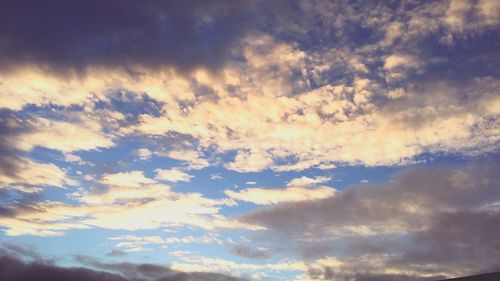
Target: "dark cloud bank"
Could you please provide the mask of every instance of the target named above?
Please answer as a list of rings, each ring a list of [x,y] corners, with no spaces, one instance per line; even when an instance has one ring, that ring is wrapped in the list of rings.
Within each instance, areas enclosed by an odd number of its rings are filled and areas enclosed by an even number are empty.
[[[161,266],[153,264],[111,263],[107,263],[101,262],[89,257],[82,256],[78,256],[74,259],[81,264],[85,265],[85,267],[65,267],[57,266],[53,260],[44,259],[31,249],[11,244],[4,244],[0,251],[0,280],[19,281],[52,281],[61,280],[84,281],[244,281],[245,279],[215,273],[195,272],[187,273],[174,270]]]
[[[150,67],[165,65],[174,65],[181,69],[199,66],[215,66],[226,55],[233,41],[238,38],[249,23],[248,18],[251,4],[244,1],[218,1],[176,0],[172,1],[150,0],[143,1],[129,0],[50,1],[24,0],[0,1],[0,58],[3,68],[25,63],[40,65],[52,70],[72,69],[81,70],[90,65],[105,66],[118,66],[139,65]]]
[[[330,199],[285,204],[270,208],[259,210],[244,217],[245,221],[266,226],[274,234],[265,236],[279,239],[281,244],[297,250],[305,258],[338,257],[344,265],[313,269],[308,273],[316,280],[354,280],[358,281],[379,280],[436,280],[496,271],[500,271],[500,241],[498,237],[500,230],[500,167],[496,161],[452,167],[418,167],[405,170],[396,175],[386,185],[362,184],[350,187]],[[383,274],[385,269],[401,272],[401,274]]]

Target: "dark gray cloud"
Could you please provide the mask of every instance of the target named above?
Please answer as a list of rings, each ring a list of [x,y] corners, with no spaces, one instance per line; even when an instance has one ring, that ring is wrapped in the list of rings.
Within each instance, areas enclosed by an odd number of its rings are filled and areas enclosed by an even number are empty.
[[[167,281],[243,281],[247,279],[228,276],[223,274],[199,272],[188,273],[172,270],[167,267],[152,264],[112,263],[104,263],[88,257],[77,257],[77,261],[82,263],[85,267],[63,267],[57,266],[53,260],[47,260],[42,258],[32,249],[12,244],[4,244],[0,251],[0,280],[20,281],[37,280],[41,281],[64,280],[87,281]]]
[[[270,256],[270,251],[266,248],[259,248],[255,249],[241,245],[232,245],[231,248],[231,252],[232,252],[237,255],[248,258],[255,259],[261,259],[266,258]]]
[[[128,280],[118,275],[103,272],[99,272],[83,268],[64,268],[39,262],[33,262],[27,263],[10,256],[0,256],[0,280],[22,281],[41,280],[39,281],[60,280],[89,281],[101,280],[106,281],[126,281]]]
[[[106,254],[106,256],[115,257],[121,257],[126,256],[129,254],[125,251],[117,250],[113,249],[113,250]]]
[[[167,267],[154,264],[115,263],[109,263],[103,262],[88,256],[76,256],[75,260],[84,265],[96,270],[101,270],[124,276],[129,280],[162,281],[232,281],[244,281],[247,279],[229,276],[222,274],[206,272],[182,272],[171,269]]]
[[[496,272],[494,273],[490,273],[472,276],[458,278],[443,280],[444,281],[495,281],[500,279],[500,272]]]
[[[434,168],[420,167],[406,170],[394,176],[387,185],[381,185],[361,184],[353,186],[343,191],[338,195],[328,199],[285,204],[272,208],[260,210],[245,217],[244,221],[261,223],[274,230],[289,234],[324,226],[350,226],[369,225],[372,230],[391,230],[386,227],[405,228],[417,228],[421,225],[428,223],[419,215],[425,211],[441,212],[445,210],[468,210],[500,199],[500,189],[497,184],[500,180],[500,176],[495,171],[499,165],[493,164],[473,165],[462,169],[444,168],[446,167]]]
[[[0,56],[3,68],[25,63],[34,63],[52,70],[81,70],[90,65],[107,66],[121,66],[140,65],[149,67],[172,65],[181,68],[189,68],[201,65],[212,67],[218,64],[228,53],[234,40],[243,34],[249,22],[249,13],[252,4],[245,1],[199,1],[195,0],[163,1],[153,0],[141,1],[131,0],[121,1],[117,0],[65,1],[51,0],[42,2],[30,0],[2,1],[0,5]]]
[[[332,256],[339,257],[343,264],[320,270],[313,268],[310,275],[322,276],[320,280],[397,280],[396,276],[386,276],[385,269],[403,272],[416,280],[424,280],[424,276],[433,276],[434,280],[441,278],[495,271],[500,270],[500,263],[495,257],[500,256],[500,243],[496,237],[500,230],[500,179],[498,162],[491,161],[460,167],[417,167],[405,170],[396,175],[385,185],[362,184],[350,187],[330,199],[285,204],[257,211],[244,217],[244,221],[264,225],[276,236],[306,257],[310,257],[315,248],[330,249],[317,252],[315,257]]]
[[[14,257],[21,259],[26,259],[48,263],[52,262],[48,260],[39,255],[35,248],[31,246],[22,246],[17,244],[11,243],[3,243],[0,248],[0,255],[2,255]]]

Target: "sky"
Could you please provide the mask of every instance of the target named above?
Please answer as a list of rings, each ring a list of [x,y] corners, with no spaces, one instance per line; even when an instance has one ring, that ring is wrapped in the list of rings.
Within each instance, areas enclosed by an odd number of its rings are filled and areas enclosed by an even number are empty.
[[[74,1],[4,0],[0,2],[0,269],[1,280],[216,281],[350,281],[435,280],[500,271],[500,0],[405,1],[288,1],[98,0]]]

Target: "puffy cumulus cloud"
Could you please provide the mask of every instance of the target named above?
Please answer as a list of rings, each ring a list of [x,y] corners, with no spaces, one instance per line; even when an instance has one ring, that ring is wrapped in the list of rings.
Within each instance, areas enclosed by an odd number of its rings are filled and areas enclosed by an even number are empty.
[[[224,73],[218,76],[204,76],[198,79],[213,90],[213,98],[201,99],[181,112],[166,109],[161,117],[143,115],[135,131],[149,135],[165,135],[173,132],[194,137],[201,147],[215,147],[219,153],[235,153],[234,160],[224,165],[228,169],[243,172],[254,172],[269,168],[279,171],[301,170],[313,167],[324,168],[334,163],[362,164],[370,166],[399,164],[409,162],[414,157],[426,152],[448,152],[491,151],[494,147],[498,113],[496,85],[499,79],[492,77],[475,77],[473,72],[466,78],[467,84],[454,80],[459,73],[454,71],[453,77],[440,79],[430,78],[435,74],[433,66],[426,70],[427,64],[419,55],[392,53],[385,57],[371,58],[385,64],[385,70],[379,73],[383,80],[377,77],[363,76],[352,70],[346,74],[353,80],[323,81],[321,87],[308,86],[308,79],[312,79],[307,72],[308,67],[319,67],[314,54],[303,51],[293,44],[283,47],[284,43],[264,37],[245,47],[247,63],[228,64]],[[418,70],[415,81],[405,84],[409,78],[406,74],[411,69]],[[262,49],[271,54],[277,49],[282,55],[267,59]],[[392,75],[398,76],[398,85],[384,83]],[[453,62],[446,59],[440,67]],[[266,67],[261,66],[260,60],[268,62]],[[399,117],[412,115],[413,120]],[[268,79],[276,75],[282,79]]]
[[[396,175],[385,185],[360,184],[338,192],[335,196],[325,199],[289,203],[259,210],[245,216],[242,221],[260,224],[279,237],[283,244],[289,243],[304,256],[317,259],[315,266],[312,261],[310,274],[313,280],[363,280],[376,277],[395,278],[408,275],[409,280],[416,279],[453,277],[500,270],[500,264],[494,259],[498,254],[498,243],[494,234],[498,231],[500,191],[498,173],[499,164],[494,161],[458,167],[411,168]]]
[[[9,159],[15,166],[16,171],[15,174],[10,174],[0,173],[0,188],[9,188],[19,190],[25,192],[36,192],[40,191],[42,187],[48,186],[63,187],[69,185],[76,185],[76,181],[70,178],[62,169],[55,165],[50,163],[43,163],[35,162],[29,159],[23,158]]]
[[[476,2],[464,0],[466,1],[450,1],[444,15],[444,24],[449,28],[451,32],[458,33],[470,32],[486,26],[498,26],[500,22],[500,5],[498,2],[490,0],[483,0]],[[470,18],[476,18],[471,22]]]
[[[35,105],[42,106],[51,104],[65,106],[90,103],[94,97],[92,93],[93,89],[91,85],[98,83],[103,83],[96,79],[89,77],[82,81],[77,77],[62,79],[55,75],[49,75],[41,69],[34,67],[24,67],[19,69],[10,71],[2,75],[0,86],[0,95],[4,101],[0,106],[1,108],[5,108],[13,110],[19,110],[28,105]]]
[[[203,154],[199,151],[188,149],[177,149],[166,152],[162,151],[155,152],[159,157],[166,157],[181,161],[185,163],[187,169],[202,169],[209,166],[209,162],[203,158]]]
[[[370,81],[356,80],[356,86],[325,86],[297,96],[272,98],[252,93],[243,100],[233,97],[221,97],[217,102],[211,101],[201,102],[188,113],[176,116],[170,110],[166,117],[155,118],[148,115],[142,116],[142,123],[137,129],[146,134],[161,135],[172,131],[193,136],[204,146],[216,146],[220,152],[237,151],[234,161],[224,164],[226,168],[242,172],[254,172],[269,168],[280,170],[300,170],[312,167],[318,167],[333,162],[371,165],[386,165],[402,163],[424,152],[480,150],[491,150],[495,141],[495,119],[497,114],[495,90],[491,90],[497,82],[487,78],[475,89],[470,86],[468,90],[477,98],[465,104],[459,98],[463,91],[452,86],[437,88],[439,95],[432,95],[433,89],[418,90],[406,92],[407,97],[377,108],[372,92],[379,88]],[[414,119],[396,119],[410,114],[414,115]],[[263,112],[259,109],[265,105],[267,110]],[[414,106],[423,103],[429,107]],[[416,126],[415,120],[423,121]]]
[[[155,180],[146,177],[142,171],[131,171],[112,174],[104,174],[99,181],[104,186],[103,190],[85,191],[73,194],[74,197],[87,204],[102,205],[124,202],[135,201],[139,202],[150,198],[154,198],[155,194],[159,196],[168,196],[170,193],[170,187],[166,185],[157,184]]]
[[[128,172],[124,172],[112,174],[104,174],[101,179],[101,181],[104,185],[113,186],[129,187],[133,188],[136,187],[140,187],[141,185],[145,185],[155,183],[155,180],[146,177],[143,171],[132,171]]]
[[[63,154],[65,162],[75,163],[79,165],[86,165],[93,166],[94,164],[90,162],[86,161],[85,161],[79,156],[75,154],[69,153],[65,153]]]
[[[318,176],[313,178],[305,177],[307,176],[302,176],[302,177],[291,179],[287,184],[287,186],[291,187],[292,186],[297,186],[301,187],[306,186],[311,186],[330,181],[331,177]]]
[[[8,188],[19,190],[25,192],[36,192],[41,191],[42,187],[49,186],[63,187],[67,185],[76,185],[75,181],[69,177],[63,169],[51,163],[43,163],[35,161],[23,156],[20,156],[17,148],[18,142],[18,137],[24,133],[26,129],[19,125],[21,121],[8,112],[0,112],[0,189]]]
[[[163,169],[157,169],[155,170],[156,174],[156,179],[158,180],[172,182],[189,182],[194,177],[191,175],[187,174],[187,173],[175,168],[167,170]]]
[[[241,172],[258,172],[265,169],[270,166],[273,162],[271,157],[266,153],[261,152],[257,152],[239,151],[235,157],[233,162],[228,163],[224,165],[225,168],[236,171]]]
[[[498,26],[500,22],[500,5],[498,2],[490,0],[480,0],[477,7],[482,15],[483,20],[486,25]]]
[[[46,71],[42,68],[35,66],[21,66],[17,69],[8,72],[0,78],[0,96],[7,101],[1,104],[0,107],[12,110],[20,110],[29,105],[35,105],[41,107],[51,105],[67,107],[76,105],[80,105],[89,110],[96,111],[94,104],[99,101],[109,102],[114,96],[116,92],[123,90],[139,94],[147,92],[148,95],[161,102],[173,103],[181,101],[192,101],[195,97],[191,83],[172,67],[166,67],[153,71],[147,68],[135,67],[135,74],[120,68],[89,67],[84,76],[75,75],[68,77],[63,77]]]
[[[286,202],[295,202],[327,198],[334,195],[336,191],[335,189],[329,187],[323,186],[312,188],[297,186],[290,186],[281,189],[261,188],[248,188],[237,192],[230,190],[225,190],[224,193],[232,199],[249,202],[260,205],[268,205]]]
[[[89,228],[85,225],[80,223],[79,219],[83,218],[86,214],[84,210],[72,206],[61,202],[43,201],[44,202],[31,203],[19,205],[13,204],[8,204],[3,206],[4,211],[4,215],[0,217],[0,225],[5,228],[4,233],[11,236],[25,235],[46,236],[56,236],[63,235],[67,230]]]
[[[149,149],[145,148],[141,148],[136,151],[136,155],[142,160],[146,160],[150,159],[153,154]]]
[[[437,43],[442,44],[454,44],[471,35],[486,32],[493,30],[499,26],[500,22],[498,15],[499,7],[497,1],[487,0],[476,1],[464,0],[449,0],[451,1],[429,2],[418,1],[411,7],[401,1],[399,8],[405,7],[409,9],[403,10],[395,10],[383,5],[365,5],[365,7],[358,17],[362,17],[362,14],[379,15],[377,19],[372,17],[362,19],[356,18],[352,14],[347,16],[351,19],[361,21],[365,27],[376,28],[384,34],[383,39],[378,43],[385,48],[394,44],[400,44],[396,47],[402,47],[404,43],[434,36],[438,37]]]
[[[414,68],[418,67],[419,63],[416,59],[412,57],[407,55],[398,54],[394,54],[389,56],[385,59],[384,66],[384,68],[388,70],[393,70],[399,67],[408,68]]]
[[[112,263],[106,263],[98,260],[83,256],[78,256],[74,259],[77,263],[78,267],[64,267],[57,265],[55,261],[42,258],[37,254],[26,248],[15,245],[4,245],[0,250],[0,265],[2,269],[0,276],[2,280],[24,281],[31,280],[65,280],[88,281],[100,280],[117,281],[130,281],[134,280],[153,281],[184,281],[188,280],[197,281],[219,280],[220,281],[243,281],[248,279],[221,274],[208,272],[184,272],[175,270],[168,267],[154,264]]]
[[[80,203],[72,205],[60,202],[48,201],[31,203],[20,206],[13,204],[7,204],[2,207],[4,215],[0,217],[0,225],[4,227],[6,235],[28,235],[47,236],[62,235],[69,229],[91,228],[96,227],[119,230],[157,229],[162,227],[175,226],[190,226],[210,230],[221,228],[232,228],[254,230],[263,229],[261,227],[248,224],[229,219],[219,214],[220,206],[235,205],[234,201],[227,199],[209,199],[198,193],[184,193],[172,192],[167,185],[157,183],[156,180],[147,177],[140,171],[133,171],[113,174],[106,174],[99,180],[100,188],[81,190],[73,193],[72,197]]]
[[[75,120],[67,121],[57,120],[39,117],[21,119],[21,118],[12,119],[10,125],[12,130],[16,130],[16,133],[6,140],[8,145],[13,149],[24,151],[29,151],[36,147],[42,147],[68,153],[81,150],[91,150],[113,146],[112,136],[104,133],[100,124],[97,119],[87,117],[83,115]]]
[[[401,80],[405,79],[410,74],[412,70],[417,71],[423,66],[419,59],[410,55],[402,54],[392,54],[385,59],[383,68],[386,72],[386,80],[390,83],[394,83]]]
[[[205,64],[183,71],[176,67],[177,60],[158,60],[158,66],[132,61],[126,70],[117,63],[94,63],[89,54],[85,75],[70,75],[64,79],[36,64],[23,65],[2,75],[1,93],[8,102],[1,105],[17,111],[29,105],[79,105],[91,111],[96,109],[95,103],[110,101],[111,93],[122,90],[138,96],[146,96],[159,105],[156,112],[140,112],[134,122],[125,126],[108,126],[114,119],[98,123],[104,126],[100,129],[95,124],[79,125],[81,137],[92,136],[92,142],[81,143],[77,140],[47,145],[52,148],[67,151],[111,146],[113,139],[98,132],[102,129],[114,131],[114,136],[140,135],[157,137],[158,142],[181,135],[192,144],[154,153],[184,162],[187,169],[200,169],[224,160],[223,167],[240,172],[255,172],[270,168],[279,171],[296,171],[310,168],[329,169],[339,164],[360,164],[370,166],[403,164],[424,153],[482,153],[494,150],[498,137],[498,72],[495,62],[485,58],[496,57],[492,33],[498,25],[496,1],[472,1],[406,4],[402,2],[392,6],[381,3],[360,4],[339,2],[326,4],[314,2],[296,5],[280,4],[266,5],[273,19],[263,17],[264,25],[272,20],[265,33],[256,31],[238,35],[224,64],[218,65],[216,72]],[[233,18],[220,11],[231,11],[244,4],[215,4],[206,13]],[[38,145],[28,140],[41,141],[58,134],[42,131],[20,143],[27,149]],[[69,124],[49,121],[61,131],[70,130]],[[200,24],[204,26],[217,19],[207,15]],[[223,157],[205,157],[208,151]],[[43,118],[38,120],[42,128],[47,121]],[[71,66],[74,62],[65,60],[62,65]],[[317,26],[318,19],[329,25]],[[472,41],[469,36],[473,31],[476,35]],[[277,7],[284,14],[275,13]],[[253,7],[260,9],[260,2]],[[235,158],[227,161],[227,155]]]
[[[75,197],[87,204],[77,207],[93,215],[81,223],[88,224],[105,228],[134,230],[143,229],[153,229],[165,226],[175,226],[190,225],[206,229],[223,228],[252,228],[252,226],[238,223],[225,218],[219,214],[219,206],[235,204],[231,201],[224,199],[208,199],[197,193],[184,193],[172,192],[168,186],[159,184],[155,180],[145,177],[141,171],[133,171],[128,173],[120,173],[109,175],[104,175],[101,182],[105,184],[107,189],[103,190],[91,191],[75,194]]]

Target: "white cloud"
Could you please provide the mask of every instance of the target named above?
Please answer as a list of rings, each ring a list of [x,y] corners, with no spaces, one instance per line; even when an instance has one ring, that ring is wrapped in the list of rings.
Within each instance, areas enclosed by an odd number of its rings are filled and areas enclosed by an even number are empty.
[[[308,186],[312,186],[332,180],[331,179],[331,177],[328,177],[318,176],[314,178],[311,178],[304,176],[301,177],[292,179],[287,184],[287,186],[296,186],[301,187]]]
[[[129,172],[124,172],[112,174],[104,174],[102,177],[101,182],[106,185],[113,186],[117,186],[134,187],[140,185],[151,184],[156,182],[153,179],[147,178],[142,171],[133,171]]]
[[[225,164],[224,167],[228,169],[240,172],[257,172],[262,170],[266,168],[273,163],[272,158],[268,156],[259,153],[243,151],[239,151],[236,156],[233,162]]]
[[[12,236],[19,235],[51,236],[63,235],[67,230],[96,227],[117,230],[135,230],[156,229],[164,227],[187,226],[210,230],[221,228],[260,230],[265,228],[255,225],[249,224],[226,218],[219,213],[221,206],[234,206],[234,200],[226,198],[222,199],[209,199],[198,193],[186,193],[174,192],[166,185],[157,183],[154,179],[146,177],[142,171],[132,171],[105,175],[99,181],[104,186],[96,190],[81,190],[71,195],[80,203],[73,205],[57,202],[40,202],[31,204],[21,210],[16,205],[8,205],[4,206],[6,210],[12,209],[14,216],[0,217],[0,223],[5,229],[5,233]]]
[[[492,107],[498,100],[495,90],[496,80],[491,78],[480,83],[470,82],[466,88],[449,85],[452,90],[437,86],[447,78],[437,77],[438,81],[407,85],[399,85],[410,71],[426,71],[429,57],[423,58],[413,53],[390,49],[380,53],[379,44],[356,52],[349,50],[302,50],[296,44],[282,42],[267,35],[253,35],[242,41],[239,50],[246,60],[229,62],[216,74],[201,70],[180,74],[170,69],[150,70],[137,68],[144,74],[137,77],[118,70],[89,69],[87,77],[68,82],[40,72],[33,83],[50,86],[40,94],[41,100],[34,94],[28,97],[14,89],[5,92],[12,96],[20,95],[20,104],[8,106],[17,109],[30,102],[41,105],[50,103],[66,105],[76,103],[92,108],[93,100],[108,100],[109,89],[121,89],[146,95],[162,104],[159,114],[141,114],[137,124],[113,129],[116,135],[103,134],[110,125],[100,126],[99,122],[78,122],[35,120],[40,129],[22,136],[17,147],[28,150],[38,145],[67,152],[113,146],[113,137],[131,134],[168,137],[182,136],[190,140],[191,146],[156,154],[185,162],[185,169],[200,169],[210,165],[205,156],[208,152],[215,154],[215,163],[224,158],[218,156],[236,155],[233,159],[221,164],[226,168],[241,172],[256,172],[268,169],[279,171],[298,171],[310,168],[329,169],[339,164],[359,164],[369,166],[402,164],[425,152],[491,151],[498,138],[491,120],[497,114]],[[372,25],[383,28],[383,40],[409,40],[436,30],[443,26],[447,4],[431,3],[409,13],[407,21],[390,22],[386,19]],[[58,99],[56,94],[66,87],[94,98],[80,97],[72,101]],[[211,90],[214,99],[197,95],[192,82]],[[481,1],[473,7],[486,19],[486,15],[480,7],[498,7],[490,2]],[[331,81],[330,71],[345,71],[347,79]],[[382,67],[370,70],[374,75],[366,75],[366,66],[381,63]],[[465,93],[475,93],[474,98],[460,99]],[[15,79],[1,85],[15,85],[22,82]],[[342,65],[341,69],[332,69],[334,62]],[[31,78],[30,71],[19,73]],[[391,97],[387,101],[379,97]]]
[[[193,176],[186,173],[178,169],[172,169],[168,170],[162,169],[155,169],[156,175],[155,179],[159,180],[171,182],[190,182]]]
[[[278,189],[248,188],[237,192],[230,190],[225,190],[224,193],[231,198],[242,201],[244,201],[259,205],[268,205],[286,202],[295,202],[319,199],[327,198],[332,196],[335,194],[336,190],[332,188],[324,186],[314,188],[298,187],[289,187]]]
[[[149,149],[145,148],[141,148],[137,150],[136,153],[140,160],[146,160],[150,159],[153,154]]]
[[[399,67],[406,68],[416,68],[420,65],[416,58],[413,57],[409,55],[401,54],[395,54],[388,56],[385,60],[384,64],[384,68],[388,70],[393,70]]]
[[[77,183],[72,179],[59,167],[51,163],[39,163],[26,158],[16,158],[12,160],[15,165],[16,173],[0,173],[0,188],[8,188],[17,189],[26,192],[36,192],[41,191],[41,188],[46,186],[63,187],[66,185],[76,185]]]
[[[64,152],[72,152],[82,150],[91,150],[99,148],[108,147],[113,145],[112,139],[101,132],[101,125],[96,121],[91,119],[87,119],[82,122],[77,122],[73,123],[69,122],[52,120],[44,118],[36,118],[28,122],[29,130],[25,133],[20,134],[13,139],[12,146],[25,151],[29,151],[35,147],[43,147]]]
[[[163,247],[173,244],[194,244],[198,243],[205,244],[217,244],[221,245],[222,241],[216,236],[207,234],[202,236],[197,237],[193,236],[175,237],[168,237],[164,238],[159,236],[142,236],[126,235],[114,237],[109,237],[108,240],[114,241],[113,247],[124,248],[128,251],[134,251],[137,249],[144,250],[148,245],[152,245]]]
[[[168,152],[161,152],[163,151],[156,152],[157,155],[163,157],[167,157],[178,160],[186,162],[187,166],[186,169],[196,169],[194,170],[202,169],[209,166],[208,160],[203,159],[203,155],[199,151],[191,150],[173,150]]]
[[[211,174],[210,177],[211,180],[219,180],[224,178],[219,174]]]

